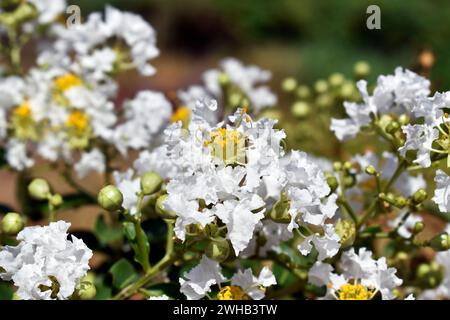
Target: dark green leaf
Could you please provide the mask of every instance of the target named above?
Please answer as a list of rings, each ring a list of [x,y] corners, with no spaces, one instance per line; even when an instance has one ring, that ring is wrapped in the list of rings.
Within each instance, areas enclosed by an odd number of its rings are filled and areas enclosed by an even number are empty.
[[[107,244],[115,241],[121,239],[122,235],[122,230],[119,228],[112,228],[107,225],[104,220],[104,216],[99,216],[95,224],[94,231],[94,232],[96,236],[102,244]]]
[[[123,258],[118,261],[110,268],[109,272],[112,276],[113,286],[118,289],[122,289],[123,288],[137,279],[138,275],[132,264]]]
[[[136,237],[136,232],[134,224],[130,222],[124,222],[123,225],[123,231],[128,240],[133,241]]]
[[[13,295],[13,290],[9,284],[4,282],[1,282],[0,280],[0,300],[11,300]]]

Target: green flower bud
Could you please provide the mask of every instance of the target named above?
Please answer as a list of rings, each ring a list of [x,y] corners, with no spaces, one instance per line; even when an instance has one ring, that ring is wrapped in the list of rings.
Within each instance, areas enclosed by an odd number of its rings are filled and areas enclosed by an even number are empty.
[[[18,292],[14,292],[12,296],[12,300],[19,301],[17,300],[22,300],[18,294],[16,293]]]
[[[56,194],[52,196],[51,196],[49,200],[51,205],[53,205],[55,207],[60,207],[63,203],[63,199],[61,195],[60,194]]]
[[[293,115],[297,118],[303,118],[307,117],[310,113],[311,112],[311,108],[309,104],[307,102],[301,101],[295,102],[292,106],[291,110]]]
[[[395,133],[399,130],[401,126],[400,126],[399,122],[396,121],[392,121],[388,123],[385,129],[386,132],[390,134],[394,134]]]
[[[311,95],[311,91],[309,87],[304,85],[299,85],[296,91],[296,93],[297,97],[301,99],[306,99],[310,97]]]
[[[365,78],[370,74],[371,68],[369,64],[365,61],[360,61],[354,64],[354,73],[357,78]]]
[[[28,189],[30,196],[37,200],[43,200],[47,199],[51,196],[50,187],[47,181],[43,179],[37,178],[39,179],[35,179],[29,184]]]
[[[402,208],[406,206],[408,202],[406,198],[402,196],[399,196],[395,197],[394,201],[394,205],[399,208]]]
[[[166,194],[159,197],[158,198],[155,205],[155,209],[157,213],[161,218],[166,219],[174,219],[177,217],[176,213],[172,211],[165,208],[164,203],[167,200],[168,196],[167,194]]]
[[[6,214],[3,218],[1,222],[1,228],[2,230],[5,234],[13,236],[19,233],[24,227],[24,221],[20,215],[17,213],[11,212]]]
[[[333,192],[337,189],[339,185],[338,180],[335,176],[331,175],[330,175],[326,177],[326,179],[327,183],[331,190],[331,192]]]
[[[122,208],[123,199],[123,195],[122,194],[118,188],[112,185],[109,185],[101,189],[98,195],[98,202],[101,207],[106,210],[111,211],[116,211]]]
[[[419,189],[412,195],[412,199],[415,204],[419,204],[426,200],[427,196],[427,192],[423,189]]]
[[[409,115],[405,114],[403,114],[399,116],[398,121],[401,126],[408,124],[410,121],[411,120]]]
[[[444,276],[444,272],[443,267],[435,262],[430,263],[432,264],[420,264],[416,271],[416,276],[420,286],[425,289],[429,289],[436,288],[442,281]]]
[[[346,99],[346,100],[352,97],[355,93],[355,86],[353,82],[347,81],[341,86],[341,87],[339,91],[339,95],[342,99]]]
[[[228,85],[230,82],[230,77],[225,73],[220,73],[218,79],[219,84],[223,87]]]
[[[161,187],[163,181],[159,174],[155,172],[151,171],[146,173],[141,177],[140,183],[141,189],[144,195],[149,195],[154,193],[158,191]]]
[[[354,174],[349,174],[344,177],[343,182],[346,188],[350,188],[356,185],[356,181],[357,183],[356,178]]]
[[[320,94],[328,91],[328,85],[327,81],[323,80],[319,80],[315,82],[314,87],[315,91]]]
[[[269,217],[274,221],[278,223],[289,223],[291,220],[291,216],[289,212],[289,203],[285,194],[284,193],[281,195],[281,199],[277,201],[274,205],[272,209],[269,213]]]
[[[373,165],[369,165],[365,168],[365,172],[370,175],[377,175],[377,173],[376,169]]]
[[[437,251],[445,251],[449,249],[450,249],[450,237],[448,233],[444,232],[432,238],[429,243],[430,247]]]
[[[343,220],[339,219],[335,226],[335,230],[337,234],[338,234],[340,238],[340,242],[342,247],[345,248],[352,246],[355,240],[356,234],[356,227],[354,222],[349,220]]]
[[[294,91],[297,87],[297,83],[296,79],[295,79],[291,77],[284,79],[281,86],[283,91],[287,92],[289,93]]]
[[[333,167],[335,171],[339,171],[342,170],[343,164],[340,162],[334,162],[333,165]]]
[[[425,227],[425,226],[423,222],[416,222],[414,226],[413,233],[416,234],[417,234],[423,231]]]
[[[331,107],[333,104],[333,97],[329,94],[321,94],[316,98],[315,102],[318,107],[323,109],[326,108]]]
[[[334,73],[330,75],[329,79],[328,79],[330,84],[332,87],[336,87],[340,86],[344,83],[345,79],[343,75],[340,73]]]
[[[214,260],[218,262],[222,262],[226,260],[229,256],[230,255],[231,247],[229,241],[223,238],[213,238],[208,244],[206,248],[205,253],[209,258]]]
[[[344,170],[348,170],[347,171],[351,169],[352,167],[352,163],[348,161],[346,161],[345,163],[344,161],[343,167],[344,165]]]
[[[97,292],[96,289],[95,285],[91,282],[87,281],[82,281],[77,287],[76,294],[79,299],[84,300],[90,300],[95,298]]]

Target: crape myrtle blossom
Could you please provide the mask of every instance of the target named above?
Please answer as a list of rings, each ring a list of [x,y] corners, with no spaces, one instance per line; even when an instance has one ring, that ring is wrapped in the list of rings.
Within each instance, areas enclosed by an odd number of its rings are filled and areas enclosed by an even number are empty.
[[[30,167],[33,163],[26,159],[33,152],[49,161],[55,161],[60,157],[68,163],[76,162],[76,154],[87,149],[94,138],[101,139],[108,139],[111,134],[112,126],[116,123],[117,117],[114,112],[114,107],[108,96],[103,95],[100,90],[101,85],[89,82],[74,73],[60,68],[38,69],[33,68],[23,79],[11,77],[0,80],[0,88],[11,88],[10,93],[4,97],[0,103],[0,114],[8,120],[9,130],[2,128],[3,133],[9,133],[1,135],[6,146],[7,160],[13,169],[20,170]]]
[[[425,168],[431,165],[430,153],[433,152],[440,154],[444,154],[448,153],[448,132],[449,123],[447,109],[450,105],[450,92],[436,93],[433,97],[423,98],[416,101],[412,111],[413,115],[418,119],[423,119],[421,123],[415,124],[409,124],[402,127],[402,131],[406,136],[406,142],[399,150],[402,156],[406,156],[406,153],[410,150],[417,150],[417,155],[413,162]],[[435,148],[434,142],[437,142],[438,148]]]
[[[170,103],[161,93],[147,90],[139,92],[135,98],[124,103],[124,122],[115,127],[112,133],[112,140],[117,148],[122,154],[126,154],[129,148],[137,150],[147,148],[154,142],[153,138],[157,136],[168,123],[172,112],[172,108]]]
[[[436,185],[434,196],[432,200],[437,204],[441,212],[450,212],[450,178],[445,172],[441,170],[437,170],[434,181],[435,181]]]
[[[204,99],[209,100],[216,99],[220,101],[224,99],[231,99],[229,95],[236,91],[235,96],[242,94],[248,99],[254,113],[259,113],[263,108],[275,106],[277,102],[277,96],[265,85],[271,78],[271,73],[254,65],[246,66],[240,61],[234,58],[226,58],[220,62],[220,69],[212,69],[205,72],[202,77],[203,81],[203,85],[194,85],[184,90],[178,91],[178,97],[182,106],[177,113],[191,114],[186,109],[195,109],[196,102],[200,99]],[[205,109],[201,116],[210,123],[214,124],[218,122],[218,113],[212,112]],[[229,103],[239,105],[241,101],[225,101],[224,105]],[[234,87],[232,89],[228,88],[230,84]],[[224,86],[228,86],[226,90]]]
[[[230,241],[236,256],[246,249],[255,235],[255,230],[261,230],[261,224],[273,205],[283,197],[288,199],[286,230],[288,234],[301,225],[308,224],[316,226],[320,231],[327,219],[332,218],[336,210],[336,195],[331,195],[323,173],[316,164],[310,161],[305,153],[294,151],[286,156],[279,143],[285,136],[284,132],[273,129],[275,121],[266,119],[254,121],[240,108],[229,120],[229,124],[220,123],[216,126],[212,126],[205,120],[194,113],[188,129],[184,130],[178,122],[166,130],[169,157],[178,169],[180,174],[170,180],[167,186],[168,197],[164,204],[165,208],[176,213],[175,235],[184,242],[186,238],[186,227],[197,224],[203,227],[209,224],[225,225],[227,231],[226,236]],[[338,252],[334,249],[338,244],[334,243],[332,250],[323,241],[339,241],[329,225],[324,235],[317,234],[311,240],[318,248],[327,251],[322,255],[331,256]],[[301,250],[306,253],[312,250],[310,246]]]
[[[85,276],[90,267],[88,263],[93,253],[83,242],[72,235],[71,240],[67,239],[67,234],[70,224],[63,221],[58,221],[46,226],[27,227],[17,235],[17,239],[20,243],[16,246],[4,246],[0,252],[0,277],[7,282],[12,280],[18,289],[17,293],[20,298],[26,300],[47,300],[56,299],[63,300],[71,297],[80,279]]]
[[[383,300],[389,300],[396,299],[393,290],[400,286],[403,281],[397,277],[395,268],[388,268],[384,257],[377,260],[372,259],[372,252],[360,247],[357,254],[353,248],[342,254],[339,266],[342,272],[338,273],[333,272],[334,268],[329,264],[318,261],[314,265],[309,272],[309,283],[319,286],[326,286],[327,290],[326,294],[322,299],[353,300],[372,300],[379,292]]]
[[[53,33],[57,39],[53,49],[57,52],[61,52],[67,55],[74,51],[79,57],[82,66],[95,71],[99,75],[104,72],[108,73],[116,67],[116,64],[123,64],[123,67],[132,67],[137,69],[142,75],[147,76],[153,75],[156,71],[147,61],[155,58],[159,55],[159,51],[156,45],[156,31],[141,16],[127,12],[123,12],[112,7],[108,6],[105,11],[104,19],[100,13],[93,13],[89,15],[85,23],[67,28],[61,25],[53,25]],[[114,52],[108,49],[108,44],[116,40],[119,46],[113,48]],[[95,61],[101,61],[101,67],[93,65]]]
[[[23,33],[32,33],[36,31],[36,27],[41,26],[47,26],[56,21],[65,13],[67,6],[67,0],[26,0],[22,1],[17,1],[9,5],[12,16],[17,11],[21,12],[21,17],[25,20],[21,25]],[[4,25],[0,25],[0,33],[4,32]],[[0,14],[9,11],[3,11],[0,7]],[[8,6],[8,3],[4,4]],[[11,11],[13,9],[16,11]]]
[[[204,256],[203,255],[199,264],[184,275],[179,280],[181,287],[181,292],[190,300],[199,300],[209,295],[212,291],[211,287],[215,285],[219,286],[220,290],[217,295],[217,299],[222,300],[260,300],[264,298],[265,294],[265,289],[277,283],[275,277],[271,271],[266,266],[261,270],[258,277],[254,276],[251,269],[239,270],[234,274],[230,280],[226,279],[223,274],[219,263]],[[222,286],[223,283],[231,281],[230,285]]]
[[[344,107],[349,118],[343,119],[332,119],[331,125],[331,129],[339,140],[346,140],[354,137],[360,132],[361,128],[369,125],[374,117],[384,113],[393,113],[400,114],[406,112],[410,112],[415,104],[416,100],[427,97],[429,93],[430,82],[426,79],[410,71],[397,67],[395,71],[394,75],[380,76],[378,80],[372,96],[369,95],[367,88],[367,81],[361,80],[356,84],[361,95],[362,99],[362,103],[344,102]]]

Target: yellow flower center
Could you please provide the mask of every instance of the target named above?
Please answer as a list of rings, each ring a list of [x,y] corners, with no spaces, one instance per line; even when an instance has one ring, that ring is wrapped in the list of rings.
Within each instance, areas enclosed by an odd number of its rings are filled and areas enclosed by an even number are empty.
[[[367,288],[360,284],[351,284],[347,283],[347,284],[342,285],[338,291],[337,292],[337,296],[338,300],[370,300],[374,297],[375,293],[376,293],[374,289],[371,289]]]
[[[249,298],[246,294],[240,287],[231,285],[232,286],[227,286],[223,287],[217,295],[217,299],[220,300],[249,300]]]
[[[89,122],[89,118],[88,117],[85,113],[79,111],[75,111],[71,113],[66,121],[66,126],[74,129],[81,132],[85,130],[88,126]]]
[[[227,146],[227,143],[231,142],[235,145],[237,145],[239,141],[240,135],[238,131],[234,129],[230,130],[228,130],[224,128],[219,128],[216,132],[212,132],[211,135],[211,143],[220,146],[224,148]]]
[[[68,74],[58,77],[54,80],[54,83],[57,89],[61,91],[66,91],[73,87],[80,86],[82,83],[81,79],[75,75],[71,73],[68,73]]]
[[[14,109],[14,115],[18,117],[23,119],[26,118],[30,118],[31,116],[31,109],[30,105],[28,101],[26,101],[21,104],[21,105]]]
[[[189,119],[191,114],[191,112],[190,108],[183,106],[184,107],[179,107],[171,117],[170,121],[173,123],[180,121],[181,121],[184,123],[185,123],[190,120]]]

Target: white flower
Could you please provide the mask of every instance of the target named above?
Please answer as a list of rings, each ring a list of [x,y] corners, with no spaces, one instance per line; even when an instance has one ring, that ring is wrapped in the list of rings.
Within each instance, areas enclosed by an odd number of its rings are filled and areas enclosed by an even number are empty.
[[[105,164],[105,157],[103,153],[99,149],[95,148],[88,152],[83,153],[80,160],[75,164],[74,168],[79,178],[83,178],[92,172],[104,173],[106,165]]]
[[[134,170],[130,169],[122,173],[116,172],[118,171],[113,172],[114,179],[117,187],[123,196],[123,200],[122,207],[128,210],[131,215],[136,214],[138,198],[138,194],[141,190],[140,185],[140,178],[134,178]]]
[[[420,125],[417,124],[413,125],[408,125],[401,127],[406,136],[406,141],[404,146],[400,147],[399,151],[402,156],[405,156],[408,150],[417,150],[417,158],[412,162],[416,163],[425,168],[431,165],[430,155],[430,151],[433,141],[439,137],[439,133],[438,130],[431,126],[427,125]]]
[[[179,280],[181,286],[180,291],[190,300],[198,300],[202,298],[207,295],[207,293],[211,291],[211,286],[221,283],[227,279],[222,275],[220,264],[210,259],[205,256],[203,256],[199,264],[191,270],[181,278]]]
[[[390,300],[395,298],[393,290],[402,284],[402,280],[395,275],[396,269],[387,267],[385,258],[383,257],[377,260],[372,259],[372,253],[364,248],[360,249],[357,255],[352,247],[351,250],[343,253],[341,261],[342,274],[333,273],[333,266],[318,261],[309,271],[309,282],[315,285],[327,287],[327,292],[323,299],[354,300],[371,300],[379,291],[383,299]]]
[[[329,224],[324,224],[324,235],[316,234],[318,233],[306,237],[300,245],[298,245],[298,249],[302,255],[307,255],[311,252],[312,248],[313,243],[315,248],[318,252],[318,260],[322,261],[327,258],[330,258],[334,256],[338,253],[340,246],[340,238],[335,231],[333,225]]]
[[[252,210],[261,209],[265,204],[259,196],[254,195],[250,198],[242,199],[240,201],[232,200],[225,201],[223,204],[216,205],[214,213],[221,220],[226,224],[228,232],[227,237],[232,243],[236,256],[249,245],[248,244],[253,236],[255,228],[259,221],[264,218],[264,210],[261,210],[257,213],[253,213]]]
[[[0,252],[0,267],[5,271],[0,274],[1,279],[8,281],[12,280],[18,289],[17,293],[23,300],[52,299],[68,299],[73,293],[76,285],[89,269],[88,263],[92,255],[92,251],[80,240],[72,236],[71,241],[67,239],[67,234],[70,224],[63,221],[59,221],[43,227],[27,227],[16,236],[19,243],[16,247],[6,246]],[[60,289],[55,289],[55,280]],[[43,286],[49,287],[46,291]]]
[[[234,274],[231,280],[231,285],[240,287],[243,292],[254,300],[260,300],[264,298],[265,294],[265,288],[278,284],[277,283],[276,279],[271,270],[266,267],[264,267],[260,272],[259,276],[257,277],[254,276],[251,269],[247,269],[243,271],[239,270],[236,274]]]
[[[331,130],[335,132],[336,136],[339,140],[346,140],[357,135],[363,126],[367,126],[371,121],[371,114],[376,115],[384,113],[394,112],[400,114],[406,112],[410,112],[417,101],[426,97],[429,93],[430,82],[426,79],[408,70],[404,70],[398,66],[395,70],[395,75],[380,76],[377,81],[377,85],[374,90],[372,96],[369,96],[367,89],[367,82],[363,80],[358,81],[357,86],[363,99],[363,103],[359,103],[344,102],[344,107],[349,118],[345,119],[332,119],[331,126]]]
[[[168,122],[171,115],[172,109],[170,102],[161,93],[150,91],[140,91],[134,99],[125,103],[125,122],[115,128],[112,139],[118,149],[122,154],[126,154],[128,148],[139,150],[150,145],[154,140],[156,136]]]
[[[170,300],[170,298],[168,296],[164,294],[165,295],[157,296],[153,296],[148,299],[149,300]]]
[[[154,30],[141,16],[127,12],[122,12],[112,7],[108,6],[106,9],[105,18],[105,22],[110,33],[122,39],[123,39],[130,48],[130,52],[133,62],[141,74],[147,76],[153,75],[156,71],[147,61],[156,57],[159,55],[159,51],[156,46],[156,34]]]
[[[107,75],[113,71],[114,64],[117,58],[116,52],[109,47],[101,49],[95,50],[92,54],[81,57],[80,62],[81,67],[85,70],[87,70],[92,73],[93,78],[98,81],[99,80],[105,79]]]
[[[27,0],[35,6],[39,13],[38,20],[39,24],[48,24],[56,20],[60,15],[64,13],[67,7],[67,4],[65,0]]]
[[[361,127],[367,126],[371,121],[370,114],[374,112],[368,105],[364,104],[360,104],[348,102],[344,102],[344,107],[349,118],[345,119],[332,119],[330,129],[335,132],[336,137],[341,141],[350,139],[356,136],[360,131]]]
[[[282,242],[286,241],[292,238],[293,234],[287,230],[286,225],[280,223],[276,223],[270,220],[263,220],[260,224],[256,226],[255,235],[250,242],[246,249],[242,253],[241,251],[240,257],[250,257],[254,255],[261,257],[266,257],[269,251],[273,251],[278,252],[279,246]],[[262,237],[265,241],[263,245],[257,242],[258,237]]]
[[[450,183],[450,178],[445,172],[441,170],[437,170],[436,175],[434,180],[436,184],[436,187],[434,195],[432,199],[439,207],[440,212],[450,212],[450,195],[449,191]]]
[[[34,160],[29,157],[27,153],[27,147],[24,143],[14,139],[10,139],[7,144],[6,149],[6,159],[11,167],[19,171],[29,168],[34,165]]]

